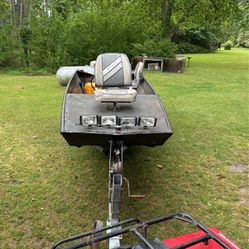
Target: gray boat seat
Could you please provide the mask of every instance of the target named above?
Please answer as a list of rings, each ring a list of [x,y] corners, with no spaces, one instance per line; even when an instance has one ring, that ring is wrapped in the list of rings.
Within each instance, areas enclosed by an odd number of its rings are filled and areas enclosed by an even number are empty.
[[[126,102],[124,103],[134,102],[136,99],[137,91],[132,88],[132,77],[131,66],[128,58],[125,54],[115,53],[107,53],[101,54],[97,57],[95,68],[95,96],[97,101],[104,102]]]
[[[133,88],[137,88],[139,83],[143,81],[144,77],[143,78],[143,73],[144,63],[142,62],[138,62],[136,65],[134,72],[134,78],[132,82],[132,84]]]

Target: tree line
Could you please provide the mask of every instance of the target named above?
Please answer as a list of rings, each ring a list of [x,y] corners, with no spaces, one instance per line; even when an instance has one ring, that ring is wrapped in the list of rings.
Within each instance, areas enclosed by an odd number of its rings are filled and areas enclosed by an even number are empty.
[[[1,0],[0,5],[0,67],[25,67],[55,69],[62,65],[83,65],[94,59],[99,53],[108,52],[124,52],[131,57],[135,55],[149,55],[171,57],[176,53],[207,52],[217,49],[218,45],[230,38],[238,43],[243,40],[243,46],[247,46],[248,37],[247,26],[249,17],[248,10],[248,0],[190,0],[186,1],[180,0]]]

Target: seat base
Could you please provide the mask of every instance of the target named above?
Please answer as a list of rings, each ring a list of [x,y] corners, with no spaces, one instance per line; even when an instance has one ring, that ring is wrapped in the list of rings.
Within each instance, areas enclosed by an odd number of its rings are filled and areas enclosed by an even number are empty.
[[[126,103],[135,102],[136,98],[137,92],[135,89],[129,88],[117,88],[111,87],[113,88],[100,89],[96,88],[95,91],[95,96],[97,101],[104,102],[114,102],[118,103],[121,102]]]

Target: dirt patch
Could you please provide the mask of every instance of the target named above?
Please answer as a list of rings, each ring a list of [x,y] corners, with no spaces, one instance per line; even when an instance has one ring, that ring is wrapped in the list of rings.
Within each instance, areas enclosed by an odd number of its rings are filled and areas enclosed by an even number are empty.
[[[240,202],[240,203],[245,205],[248,206],[249,206],[249,186],[246,186],[239,188]]]
[[[17,85],[16,88],[19,89],[23,89],[26,88],[22,85]]]
[[[229,167],[230,172],[237,173],[241,173],[245,171],[247,167],[246,165],[240,164],[234,164]]]

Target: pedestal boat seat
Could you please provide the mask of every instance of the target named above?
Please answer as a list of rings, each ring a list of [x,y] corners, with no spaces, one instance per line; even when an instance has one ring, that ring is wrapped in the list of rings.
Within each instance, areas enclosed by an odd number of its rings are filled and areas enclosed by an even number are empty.
[[[136,101],[137,91],[132,88],[132,72],[130,63],[128,58],[125,54],[111,53],[106,54],[102,54],[97,57],[95,68],[95,85],[96,87],[95,92],[96,100],[103,102],[124,103],[128,103]]]

